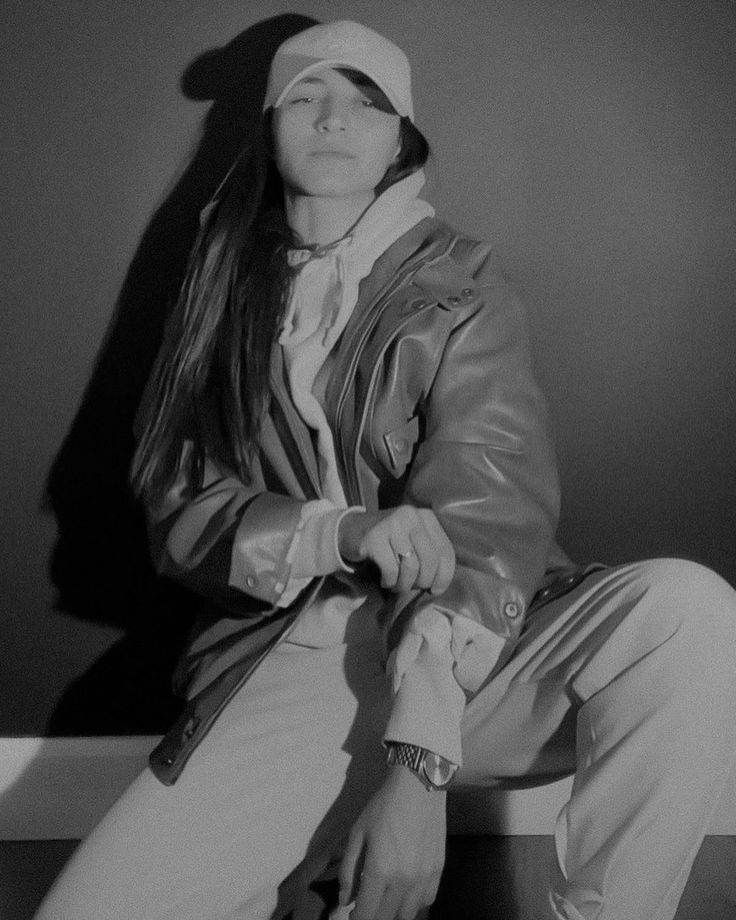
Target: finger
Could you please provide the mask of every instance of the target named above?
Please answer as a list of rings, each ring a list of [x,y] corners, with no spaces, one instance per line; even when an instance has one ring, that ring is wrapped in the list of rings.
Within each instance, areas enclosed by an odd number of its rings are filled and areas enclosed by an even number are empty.
[[[423,527],[412,530],[410,537],[416,553],[418,564],[417,576],[413,586],[422,589],[427,589],[431,587],[435,580],[440,559],[440,555],[435,542],[427,531]]]
[[[433,594],[443,593],[448,587],[454,576],[456,561],[454,547],[433,512],[428,509],[421,509],[420,515],[427,530],[435,541],[439,554],[438,564],[431,590]]]
[[[441,880],[441,872],[437,872],[427,884],[425,887],[423,896],[421,900],[420,907],[432,905],[436,900]]]
[[[398,592],[410,590],[415,584],[419,571],[419,563],[416,552],[411,544],[405,548],[395,548],[394,551],[398,560],[399,568],[398,577],[395,588]]]
[[[454,557],[443,556],[439,556],[438,564],[434,579],[430,588],[432,595],[439,595],[445,592],[452,581],[455,571],[455,562]]]
[[[418,892],[413,891],[406,895],[401,904],[397,914],[398,920],[415,920],[420,911],[425,907],[427,902],[424,899],[422,890]]]
[[[367,555],[378,567],[381,573],[381,587],[387,589],[394,589],[400,574],[400,564],[395,552],[387,540],[374,535],[366,542]]]
[[[424,526],[436,542],[438,549],[442,555],[447,555],[454,560],[455,553],[453,545],[433,511],[425,508],[426,509],[419,509],[419,516]]]
[[[400,908],[404,897],[405,890],[403,886],[400,885],[396,886],[390,886],[385,889],[382,898],[375,916],[375,920],[395,920],[399,915]]]
[[[363,836],[359,833],[351,832],[340,864],[339,875],[339,904],[346,904],[354,899],[357,886],[359,867],[363,846]]]
[[[355,907],[351,916],[351,920],[376,920],[378,911],[381,906],[384,894],[387,887],[385,879],[374,871],[365,870],[360,878],[357,893]]]

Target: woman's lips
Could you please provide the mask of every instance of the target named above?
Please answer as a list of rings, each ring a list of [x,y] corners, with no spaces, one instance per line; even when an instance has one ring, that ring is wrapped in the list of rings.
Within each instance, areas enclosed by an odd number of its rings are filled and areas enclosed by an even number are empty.
[[[342,159],[356,159],[355,155],[349,152],[345,151],[324,149],[326,150],[315,150],[310,152],[309,156],[314,157],[320,157]]]

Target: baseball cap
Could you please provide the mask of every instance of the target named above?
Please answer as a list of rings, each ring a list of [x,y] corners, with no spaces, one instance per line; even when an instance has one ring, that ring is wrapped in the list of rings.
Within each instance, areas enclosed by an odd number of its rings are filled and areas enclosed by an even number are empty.
[[[370,28],[349,20],[338,20],[333,22],[315,25],[289,38],[279,46],[272,61],[263,108],[278,107],[292,86],[307,75],[325,67],[343,67],[355,70],[370,78],[384,93],[398,114],[413,120],[410,65],[405,53],[396,45]]]

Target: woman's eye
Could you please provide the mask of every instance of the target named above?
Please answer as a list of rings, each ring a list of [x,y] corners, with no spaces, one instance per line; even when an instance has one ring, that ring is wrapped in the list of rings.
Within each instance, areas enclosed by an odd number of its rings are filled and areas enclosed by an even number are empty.
[[[373,101],[368,98],[364,98],[361,100],[363,106],[369,108],[374,108],[375,106],[373,102]]]
[[[291,104],[308,103],[315,101],[315,97],[305,96],[300,97],[296,97],[291,100]]]

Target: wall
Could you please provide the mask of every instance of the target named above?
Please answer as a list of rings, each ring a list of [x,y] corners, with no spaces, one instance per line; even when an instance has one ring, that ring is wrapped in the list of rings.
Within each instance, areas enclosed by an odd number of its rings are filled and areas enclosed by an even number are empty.
[[[687,2],[509,0],[293,3],[176,0],[138,4],[86,0],[33,4],[8,0],[1,13],[4,142],[1,157],[7,231],[1,259],[4,313],[0,363],[3,382],[0,665],[1,734],[156,732],[171,714],[164,681],[175,648],[167,638],[175,623],[187,623],[180,598],[150,579],[138,519],[124,488],[130,421],[159,333],[164,306],[179,277],[196,216],[250,126],[269,51],[294,20],[280,19],[239,38],[242,31],[280,13],[359,19],[393,37],[413,59],[418,117],[434,148],[427,195],[453,224],[496,243],[528,303],[538,377],[548,395],[558,444],[565,500],[560,538],[574,557],[618,561],[649,555],[679,554],[706,562],[736,584],[736,489],[734,387],[736,236],[734,229],[735,126],[734,6],[727,0]]]

